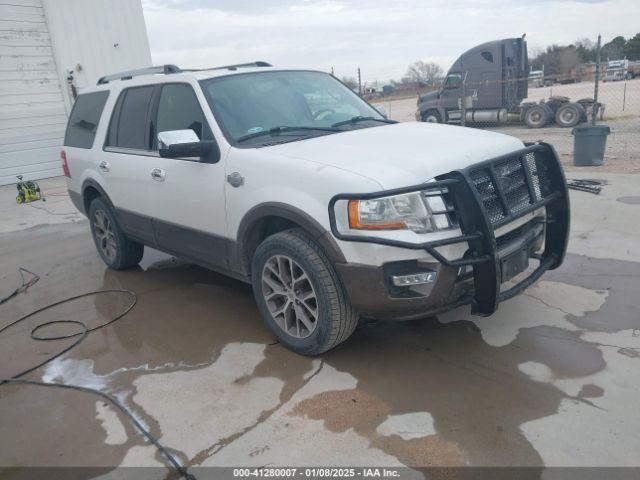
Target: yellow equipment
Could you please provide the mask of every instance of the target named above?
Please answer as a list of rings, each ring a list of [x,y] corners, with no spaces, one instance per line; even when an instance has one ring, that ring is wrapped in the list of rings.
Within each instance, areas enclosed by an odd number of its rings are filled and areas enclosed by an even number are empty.
[[[22,181],[23,175],[17,176],[18,180],[17,187],[18,194],[16,197],[16,201],[18,204],[27,203],[40,200],[43,199],[39,185],[34,181]]]

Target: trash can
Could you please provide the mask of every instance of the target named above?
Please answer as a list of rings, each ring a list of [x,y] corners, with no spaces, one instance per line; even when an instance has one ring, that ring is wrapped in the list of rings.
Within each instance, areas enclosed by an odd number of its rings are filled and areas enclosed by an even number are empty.
[[[574,165],[579,166],[598,166],[603,164],[607,136],[610,134],[610,127],[606,125],[582,125],[573,128],[572,133],[574,137]]]

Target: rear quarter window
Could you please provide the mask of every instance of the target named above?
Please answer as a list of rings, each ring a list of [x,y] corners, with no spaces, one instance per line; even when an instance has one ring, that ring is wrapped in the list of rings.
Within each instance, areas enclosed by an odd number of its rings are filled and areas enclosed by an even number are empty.
[[[102,113],[109,94],[108,90],[107,91],[82,94],[78,96],[72,109],[65,135],[64,145],[68,146],[88,149],[92,148],[99,122]]]

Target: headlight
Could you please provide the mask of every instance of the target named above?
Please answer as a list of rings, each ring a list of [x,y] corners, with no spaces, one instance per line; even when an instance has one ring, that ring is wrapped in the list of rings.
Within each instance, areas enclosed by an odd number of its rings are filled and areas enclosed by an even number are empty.
[[[409,229],[417,233],[423,233],[433,231],[432,218],[420,192],[367,200],[349,200],[348,205],[348,211],[349,225],[351,229],[370,230],[396,230]]]

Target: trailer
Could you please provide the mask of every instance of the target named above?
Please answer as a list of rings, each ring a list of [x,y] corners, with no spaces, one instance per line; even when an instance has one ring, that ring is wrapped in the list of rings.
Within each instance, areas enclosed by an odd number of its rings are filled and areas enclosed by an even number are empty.
[[[640,60],[636,61],[629,61],[627,75],[629,79],[633,79],[639,77],[640,77]]]
[[[528,95],[528,87],[530,76],[526,42],[523,37],[505,39],[484,43],[469,50],[459,57],[448,72],[439,90],[419,96],[417,102],[416,121],[458,124],[505,124],[509,122],[523,122],[531,128],[540,128],[554,121],[559,127],[572,127],[587,119],[589,115],[602,115],[603,105],[587,98],[572,102],[568,97],[553,97],[537,102],[524,102]]]
[[[620,81],[628,79],[629,61],[626,59],[622,59],[620,60],[609,60],[606,65],[605,74],[603,80],[604,82],[611,81]]]

